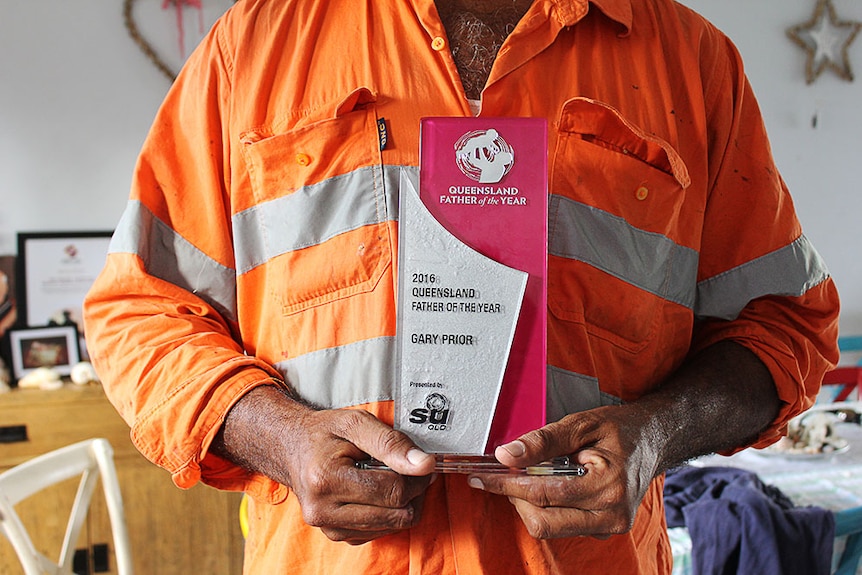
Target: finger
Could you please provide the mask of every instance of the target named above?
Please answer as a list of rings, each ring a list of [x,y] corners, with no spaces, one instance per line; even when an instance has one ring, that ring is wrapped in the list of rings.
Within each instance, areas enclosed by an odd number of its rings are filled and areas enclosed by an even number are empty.
[[[527,433],[512,442],[496,447],[495,456],[502,464],[512,467],[524,467],[542,462],[559,456],[568,455],[575,450],[570,439],[575,434],[573,429],[565,427],[559,422],[557,422]]]
[[[590,504],[603,499],[596,496],[608,490],[607,464],[596,452],[589,450],[576,453],[577,462],[587,468],[588,472],[582,476],[537,476],[494,474],[473,474],[467,480],[471,487],[506,496],[522,499],[538,507],[576,507],[581,506],[586,507]]]
[[[421,476],[428,475],[433,472],[435,464],[435,457],[419,449],[408,436],[383,423],[369,413],[361,410],[349,410],[349,415],[342,420],[341,436],[372,457],[381,461],[387,465],[394,471],[402,475]]]
[[[371,537],[411,528],[417,524],[421,515],[422,504],[424,497],[419,495],[402,507],[393,508],[355,503],[346,503],[331,505],[321,502],[310,501],[301,506],[304,520],[308,525],[331,531],[334,537],[339,531],[338,540],[347,540],[354,537],[346,533],[365,534]]]
[[[350,466],[345,466],[339,475],[338,482],[342,490],[337,496],[341,501],[396,509],[404,507],[418,497],[424,494],[433,477],[429,475],[417,477],[401,475],[393,471],[383,470],[367,470],[357,469],[351,460]]]
[[[295,474],[294,490],[305,505],[317,504],[343,505],[352,503],[377,507],[398,508],[403,507],[416,497],[424,493],[431,481],[432,476],[411,477],[386,470],[365,470],[355,467],[356,460],[368,456],[355,446],[346,442],[332,445],[337,452],[334,457],[327,457],[311,464],[301,466]]]
[[[324,528],[320,530],[331,540],[337,542],[343,542],[352,545],[362,545],[378,538],[398,532],[396,531],[383,530],[379,531],[357,531],[344,529]]]
[[[417,523],[420,515],[415,505],[411,503],[404,507],[396,509],[359,504],[348,504],[332,507],[321,507],[318,514],[313,506],[303,509],[303,519],[311,526],[323,529],[339,529],[357,532],[392,532],[411,528]]]
[[[604,517],[590,510],[573,508],[561,508],[557,507],[545,508],[536,507],[523,500],[517,499],[511,499],[529,534],[536,539],[544,539],[580,536],[589,536],[601,539],[609,537],[608,526]]]
[[[589,496],[584,492],[583,485],[585,477],[571,476],[555,477],[549,476],[535,477],[521,476],[513,477],[500,474],[471,475],[468,482],[471,487],[511,498],[521,499],[536,507],[577,506],[583,501],[589,501]]]

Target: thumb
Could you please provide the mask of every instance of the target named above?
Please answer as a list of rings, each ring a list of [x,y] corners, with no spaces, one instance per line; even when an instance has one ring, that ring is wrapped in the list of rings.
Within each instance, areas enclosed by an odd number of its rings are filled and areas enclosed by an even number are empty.
[[[553,425],[550,425],[527,433],[515,440],[495,448],[495,457],[504,465],[521,468],[537,464],[556,457],[569,454],[569,450],[561,443]]]
[[[425,452],[410,442],[410,445],[405,452],[403,448],[391,453],[382,456],[378,459],[386,464],[394,471],[402,475],[421,476],[429,475],[434,472],[436,464],[436,459],[434,455]]]
[[[372,417],[362,426],[356,426],[344,437],[358,448],[373,458],[383,463],[399,474],[415,476],[423,476],[433,473],[436,460],[434,456],[423,451],[405,434],[392,428]]]

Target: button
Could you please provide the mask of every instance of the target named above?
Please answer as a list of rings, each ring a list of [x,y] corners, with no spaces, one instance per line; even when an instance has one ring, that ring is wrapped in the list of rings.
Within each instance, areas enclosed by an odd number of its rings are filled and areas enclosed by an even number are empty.
[[[302,153],[297,153],[295,157],[296,163],[301,166],[308,166],[311,162],[311,158],[308,154]]]
[[[440,51],[444,49],[446,45],[444,38],[438,36],[433,39],[431,45],[432,49],[436,51]]]
[[[640,186],[636,191],[636,198],[641,201],[647,199],[649,192],[648,188],[644,186]]]

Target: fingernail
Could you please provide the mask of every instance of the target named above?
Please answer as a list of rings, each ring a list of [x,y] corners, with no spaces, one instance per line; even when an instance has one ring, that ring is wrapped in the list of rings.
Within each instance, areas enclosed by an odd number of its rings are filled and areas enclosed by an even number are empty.
[[[416,448],[412,448],[407,452],[406,456],[409,462],[413,465],[418,466],[422,465],[429,456],[430,455]]]
[[[468,485],[472,488],[482,490],[484,490],[484,486],[482,482],[479,478],[475,477],[471,477],[468,481]]]
[[[517,440],[501,446],[501,448],[507,451],[511,456],[515,457],[519,457],[523,456],[526,452],[526,447],[524,443],[520,440]]]

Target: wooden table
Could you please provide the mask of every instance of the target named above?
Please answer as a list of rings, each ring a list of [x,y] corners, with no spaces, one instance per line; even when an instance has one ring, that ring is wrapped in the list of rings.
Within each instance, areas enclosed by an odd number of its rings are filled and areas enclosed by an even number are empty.
[[[112,444],[129,530],[135,572],[140,574],[181,575],[196,573],[211,575],[239,575],[242,571],[243,541],[239,525],[238,512],[241,494],[223,492],[201,485],[185,491],[174,486],[168,473],[145,460],[133,446],[129,438],[129,428],[109,403],[99,385],[79,386],[69,384],[58,390],[15,390],[0,394],[0,471],[45,452],[92,437],[105,437]],[[57,556],[59,551],[49,543],[60,542],[76,484],[70,482],[43,497],[27,499],[16,508],[42,552],[49,556]],[[89,573],[115,573],[115,566],[109,550],[109,567],[107,571],[93,569],[93,556],[112,540],[106,506],[97,491],[79,549],[81,553],[90,557]],[[23,574],[9,542],[0,535],[0,574],[11,575]]]

